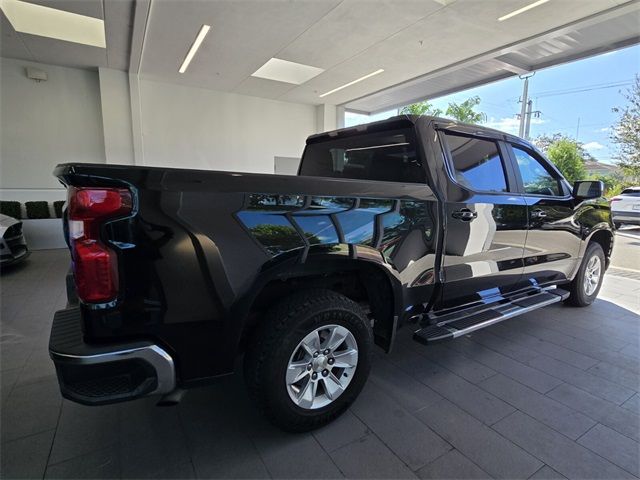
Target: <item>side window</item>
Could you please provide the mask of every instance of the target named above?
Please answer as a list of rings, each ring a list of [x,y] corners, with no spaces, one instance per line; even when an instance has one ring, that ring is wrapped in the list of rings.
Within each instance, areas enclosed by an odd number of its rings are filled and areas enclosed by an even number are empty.
[[[525,193],[538,195],[561,196],[561,190],[559,180],[552,175],[539,160],[526,151],[512,144],[513,150],[522,179]]]
[[[508,192],[504,166],[499,151],[497,143],[493,141],[446,133],[444,135],[451,154],[456,182],[465,187],[475,191]]]

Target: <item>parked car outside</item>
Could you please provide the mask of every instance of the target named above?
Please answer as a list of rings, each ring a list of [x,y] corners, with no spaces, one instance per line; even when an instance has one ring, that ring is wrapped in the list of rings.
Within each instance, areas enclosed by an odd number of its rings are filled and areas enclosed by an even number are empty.
[[[612,215],[615,227],[618,228],[624,224],[636,225],[640,225],[640,186],[635,186],[624,189],[619,195],[610,198]]]
[[[5,266],[17,263],[27,258],[30,253],[28,249],[27,244],[22,231],[22,222],[12,217],[6,215],[0,214],[0,265]]]

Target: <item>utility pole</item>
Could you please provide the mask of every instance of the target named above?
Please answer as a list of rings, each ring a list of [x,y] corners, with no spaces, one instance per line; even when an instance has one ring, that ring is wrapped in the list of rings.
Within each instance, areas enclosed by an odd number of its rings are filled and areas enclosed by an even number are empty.
[[[535,72],[531,74],[526,76],[520,76],[521,79],[524,79],[524,83],[522,96],[520,100],[522,104],[520,115],[519,134],[520,137],[524,137],[528,99],[528,82],[529,78],[535,74]]]
[[[524,80],[523,91],[520,101],[522,104],[521,111],[518,116],[520,121],[519,126],[519,136],[522,138],[529,139],[531,120],[532,116],[539,117],[541,113],[540,111],[532,111],[533,101],[528,98],[528,82],[529,78],[536,74],[533,71],[531,74],[519,77]]]

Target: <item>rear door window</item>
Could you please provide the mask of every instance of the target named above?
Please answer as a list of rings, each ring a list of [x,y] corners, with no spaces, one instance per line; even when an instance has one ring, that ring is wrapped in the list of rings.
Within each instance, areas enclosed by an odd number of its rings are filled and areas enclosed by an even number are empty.
[[[497,142],[490,140],[454,134],[445,131],[444,137],[450,153],[454,176],[457,183],[464,187],[474,191],[483,192],[508,192],[506,175],[504,165]]]
[[[426,173],[419,158],[415,136],[412,128],[372,133],[366,133],[308,144],[305,150],[300,170],[300,175],[409,183],[426,183]]]

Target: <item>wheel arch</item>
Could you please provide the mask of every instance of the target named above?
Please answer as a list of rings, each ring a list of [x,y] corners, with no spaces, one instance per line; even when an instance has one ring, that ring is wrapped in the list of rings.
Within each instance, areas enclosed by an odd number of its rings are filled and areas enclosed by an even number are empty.
[[[242,324],[238,345],[239,351],[243,351],[256,328],[260,323],[262,314],[276,302],[294,292],[315,288],[327,288],[342,294],[360,303],[367,303],[374,319],[373,326],[375,343],[386,351],[390,351],[395,338],[395,333],[402,308],[402,287],[396,273],[384,260],[379,252],[371,248],[345,245],[343,249],[334,249],[330,252],[312,251],[302,260],[298,257],[284,258],[261,272],[242,298],[237,301],[236,318],[240,317]]]
[[[601,228],[591,233],[586,242],[584,248],[586,252],[587,245],[591,243],[598,243],[602,248],[605,255],[606,265],[607,269],[609,265],[614,242],[614,237],[613,232],[609,229],[605,228]]]

